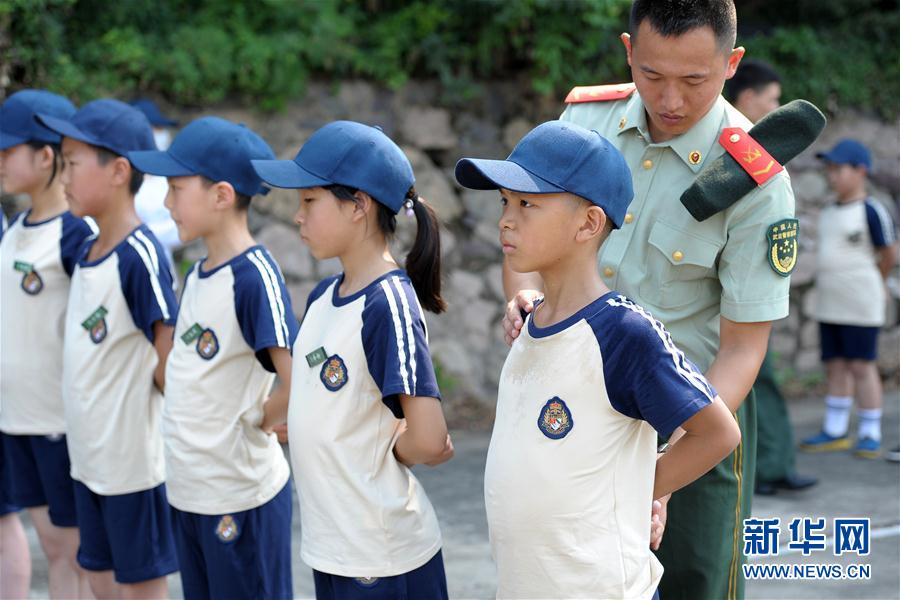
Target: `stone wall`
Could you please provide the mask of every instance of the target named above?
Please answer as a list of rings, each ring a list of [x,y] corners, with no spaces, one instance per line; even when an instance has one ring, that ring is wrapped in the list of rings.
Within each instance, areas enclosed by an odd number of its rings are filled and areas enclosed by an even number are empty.
[[[528,86],[515,82],[491,84],[481,100],[456,109],[441,108],[440,87],[430,82],[411,84],[394,93],[362,82],[347,82],[341,85],[312,84],[306,98],[276,115],[264,115],[244,107],[221,106],[205,111],[171,110],[184,123],[203,114],[217,114],[249,125],[266,138],[281,158],[290,158],[314,130],[333,119],[347,118],[379,125],[406,150],[416,173],[418,190],[436,209],[446,228],[443,234],[447,313],[439,316],[428,315],[431,343],[450,419],[457,424],[490,422],[498,378],[506,353],[499,324],[504,303],[500,269],[501,255],[496,226],[501,207],[496,192],[474,192],[457,187],[451,173],[460,156],[505,157],[517,141],[537,123],[557,117],[563,106],[559,100],[537,98],[521,91]],[[771,347],[778,357],[778,370],[794,388],[805,388],[821,379],[816,323],[808,317],[813,298],[812,286],[816,220],[829,195],[826,181],[814,154],[847,134],[857,137],[874,150],[879,180],[873,191],[896,215],[900,189],[900,123],[886,123],[856,115],[843,115],[832,122],[818,143],[790,164],[801,227],[800,261],[792,279],[791,316],[775,324]],[[259,242],[267,246],[279,262],[287,279],[296,311],[302,312],[307,295],[317,280],[340,270],[336,259],[316,264],[300,241],[291,219],[298,205],[296,192],[277,190],[254,202],[250,222]],[[890,310],[890,322],[881,339],[881,368],[886,377],[900,377],[900,336],[896,294]],[[412,221],[401,214],[396,257],[402,261],[414,231]],[[190,260],[204,256],[202,246],[186,247],[182,258]]]

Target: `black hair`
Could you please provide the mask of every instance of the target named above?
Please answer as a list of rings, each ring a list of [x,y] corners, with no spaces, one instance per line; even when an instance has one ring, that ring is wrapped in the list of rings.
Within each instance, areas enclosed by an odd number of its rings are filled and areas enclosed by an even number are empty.
[[[139,170],[129,161],[131,172],[131,177],[129,183],[129,191],[132,196],[137,194],[143,182],[144,177],[144,173]],[[108,149],[98,146],[94,146],[99,164],[103,166],[116,159],[122,156]]]
[[[721,48],[729,50],[734,47],[736,39],[737,21],[736,12],[733,0],[634,0],[631,8],[629,24],[630,32],[634,43],[640,25],[646,18],[657,32],[666,37],[682,35],[697,28],[706,27],[711,28]]]
[[[235,188],[235,205],[238,211],[247,211],[251,203],[252,197],[238,192]],[[215,184],[216,182],[205,176],[199,175],[204,186],[207,189]]]
[[[423,309],[439,314],[447,309],[446,301],[441,297],[441,246],[438,220],[434,210],[419,197],[414,187],[410,187],[406,195],[406,206],[411,205],[417,221],[417,230],[414,243],[406,258],[405,267]],[[387,207],[376,200],[378,227],[388,240],[392,239],[397,227],[396,215]],[[356,189],[337,184],[324,187],[340,200],[356,202]]]
[[[734,76],[725,83],[725,96],[733,104],[744,90],[751,89],[757,93],[767,86],[773,83],[780,83],[781,79],[776,70],[771,65],[758,60],[749,59],[741,61]]]
[[[53,165],[50,177],[45,185],[45,189],[49,188],[53,183],[57,175],[64,169],[65,163],[62,156],[61,150],[61,146],[59,143],[55,143],[35,141],[30,141],[26,143],[33,151],[41,151],[44,147],[48,147],[51,149],[53,157]]]

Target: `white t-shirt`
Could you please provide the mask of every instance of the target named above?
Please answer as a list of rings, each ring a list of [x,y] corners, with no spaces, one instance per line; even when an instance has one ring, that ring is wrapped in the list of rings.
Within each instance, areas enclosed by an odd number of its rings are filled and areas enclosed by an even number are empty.
[[[17,435],[52,435],[65,433],[62,392],[63,332],[71,275],[76,262],[78,249],[92,231],[87,223],[67,212],[42,222],[28,223],[29,210],[16,216],[0,240],[0,432]]]
[[[611,291],[569,318],[551,327],[538,328],[529,315],[519,337],[513,344],[501,373],[496,417],[485,468],[485,501],[493,556],[498,569],[498,598],[652,598],[664,569],[650,550],[650,525],[658,433],[664,437],[715,399],[715,391],[690,361],[677,349],[663,326],[638,305]]]
[[[164,462],[160,429],[161,394],[154,384],[153,376],[158,360],[153,343],[153,325],[157,320],[173,326],[177,310],[169,267],[161,248],[145,224],[137,228],[110,253],[96,260],[88,261],[86,257],[95,239],[91,238],[83,245],[72,279],[66,321],[63,369],[63,393],[72,476],[97,494],[115,495],[150,489],[164,482]]]
[[[176,323],[174,345],[166,364],[166,396],[163,411],[163,436],[165,444],[168,502],[179,510],[212,515],[248,510],[268,502],[284,487],[291,473],[275,434],[265,434],[260,428],[264,405],[276,375],[267,349],[275,347],[290,349],[297,332],[297,324],[285,284],[277,264],[263,247],[255,246],[213,270],[203,271],[203,260],[195,264],[187,276]]]
[[[395,459],[393,448],[403,415],[398,395],[440,398],[428,347],[426,328],[416,295],[406,274],[399,270],[386,274],[355,294],[341,298],[338,293],[342,275],[324,280],[312,291],[293,351],[292,387],[288,421],[290,447],[301,517],[301,558],[314,570],[347,577],[386,577],[406,573],[427,563],[441,548],[441,537],[435,512],[422,486],[409,469]]]
[[[894,225],[887,209],[876,200],[870,198],[863,201],[834,204],[824,208],[819,218],[816,265],[816,299],[813,316],[818,322],[858,326],[883,326],[886,314],[886,287],[878,267],[876,249],[893,244],[896,240]]]

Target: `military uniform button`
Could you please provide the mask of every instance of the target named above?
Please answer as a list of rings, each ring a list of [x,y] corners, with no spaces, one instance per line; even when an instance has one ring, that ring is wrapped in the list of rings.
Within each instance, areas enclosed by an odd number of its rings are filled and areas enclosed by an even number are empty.
[[[604,276],[608,278],[613,276],[614,274],[614,270],[610,267],[605,267],[603,272]]]
[[[683,252],[679,250],[675,250],[672,254],[673,259],[677,262],[680,262],[684,257]]]
[[[741,139],[739,134],[735,134],[737,133],[731,135],[729,139],[731,143],[737,143]]]
[[[642,165],[645,170],[650,170],[653,166],[653,161],[648,159],[643,161]]]
[[[633,222],[634,218],[632,213],[627,213],[624,218],[624,222],[625,224],[629,224]]]

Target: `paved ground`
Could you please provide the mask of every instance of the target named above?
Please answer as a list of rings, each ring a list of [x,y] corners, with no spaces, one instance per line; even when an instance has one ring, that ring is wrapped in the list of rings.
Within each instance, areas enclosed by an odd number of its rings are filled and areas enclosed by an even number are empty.
[[[748,583],[747,596],[753,599],[851,598],[860,599],[900,599],[900,466],[883,460],[865,461],[846,454],[802,455],[798,459],[798,470],[821,478],[820,485],[808,491],[771,497],[755,497],[754,515],[760,517],[780,517],[784,529],[781,537],[782,551],[779,556],[755,561],[754,564],[869,564],[872,577],[867,581],[752,581]],[[444,554],[451,597],[461,599],[494,597],[495,573],[489,551],[482,493],[482,476],[489,436],[485,433],[455,432],[454,438],[457,454],[453,461],[436,469],[416,470],[439,515],[445,542]],[[797,516],[826,517],[829,527],[834,517],[871,517],[874,532],[870,557],[849,559],[833,556],[830,550],[805,557],[788,549],[787,523]],[[792,403],[791,410],[798,438],[818,431],[821,415],[820,401],[812,400]],[[895,392],[886,398],[885,441],[889,448],[900,443],[900,394]],[[294,512],[295,594],[301,598],[313,597],[311,573],[299,560],[299,528]],[[46,566],[33,531],[28,527],[35,562],[32,598],[47,598]],[[172,597],[181,598],[178,577],[169,578]]]

